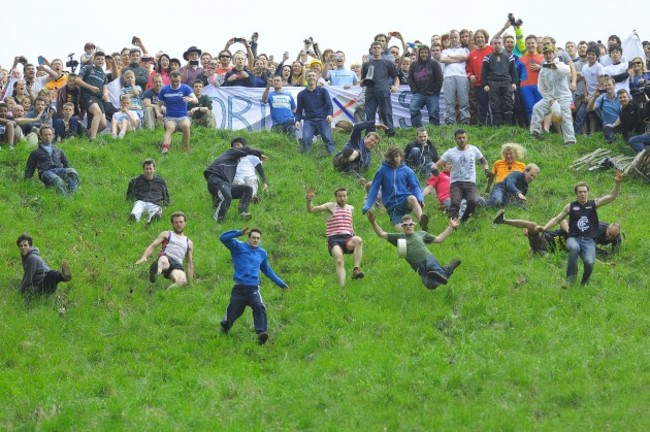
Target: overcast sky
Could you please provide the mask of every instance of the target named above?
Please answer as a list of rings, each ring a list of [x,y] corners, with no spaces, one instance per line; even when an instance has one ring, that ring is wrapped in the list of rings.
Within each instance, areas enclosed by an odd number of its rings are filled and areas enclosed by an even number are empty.
[[[650,1],[634,0],[612,4],[610,0],[577,1],[557,0],[512,2],[516,7],[496,6],[494,1],[401,1],[381,2],[337,0],[307,2],[298,0],[244,1],[179,1],[159,0],[152,2],[117,0],[102,2],[71,0],[55,3],[43,0],[32,0],[25,3],[18,1],[3,2],[0,24],[0,66],[7,68],[11,66],[15,55],[24,55],[33,63],[40,54],[49,59],[64,58],[74,52],[77,59],[87,41],[91,41],[110,53],[130,46],[131,36],[138,35],[151,53],[162,50],[179,59],[189,46],[194,45],[215,55],[230,37],[249,37],[256,30],[260,35],[258,51],[274,55],[280,60],[284,51],[289,51],[291,59],[295,58],[305,37],[311,36],[320,43],[321,49],[329,48],[346,51],[348,66],[366,52],[375,34],[399,30],[408,41],[421,40],[428,43],[431,35],[447,32],[451,28],[486,29],[492,35],[505,24],[508,11],[523,19],[525,34],[551,34],[563,45],[566,40],[606,40],[610,34],[617,34],[624,40],[636,29],[642,40],[650,39]]]

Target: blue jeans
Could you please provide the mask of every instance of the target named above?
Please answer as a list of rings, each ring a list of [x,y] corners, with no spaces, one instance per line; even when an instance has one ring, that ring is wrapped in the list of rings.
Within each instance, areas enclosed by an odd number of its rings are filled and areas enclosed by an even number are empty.
[[[628,144],[638,153],[644,151],[645,147],[650,145],[650,134],[644,134],[642,135],[634,136],[628,140]]]
[[[429,175],[430,172],[434,165],[434,162],[427,159],[421,156],[421,152],[419,148],[416,147],[411,149],[407,155],[405,155],[407,165],[409,165],[414,171]]]
[[[303,131],[302,135],[303,143],[303,153],[306,153],[310,151],[315,131],[317,131],[324,141],[329,154],[335,154],[335,144],[332,138],[331,125],[324,119],[305,119],[303,122]]]
[[[430,255],[422,262],[417,270],[418,275],[420,276],[423,283],[428,289],[434,289],[438,287],[440,283],[434,279],[428,276],[428,272],[436,272],[441,274],[447,277],[449,277],[451,274],[447,269],[442,267],[437,259],[432,255]]]
[[[394,130],[391,96],[390,90],[385,90],[377,91],[366,89],[366,99],[365,103],[366,113],[366,122],[370,121],[375,122],[376,113],[378,109],[384,114],[384,118],[382,118],[385,122],[389,130]]]
[[[417,93],[413,93],[409,108],[412,126],[415,127],[422,127],[422,120],[421,109],[426,106],[430,125],[440,125],[439,116],[439,99],[438,95],[426,95]]]
[[[577,277],[578,269],[578,255],[583,260],[584,268],[581,284],[587,284],[593,270],[596,254],[595,239],[584,237],[569,237],[567,240],[568,262],[566,276],[568,283],[573,283]]]
[[[246,306],[250,306],[253,312],[254,326],[257,334],[267,333],[267,321],[266,310],[259,291],[259,287],[254,286],[236,285],[232,288],[230,300],[225,316],[222,322],[223,327],[229,329],[233,326],[234,322],[243,314]]]
[[[47,186],[54,186],[59,194],[66,196],[76,192],[79,188],[79,180],[77,172],[74,168],[53,168],[42,173],[40,177],[41,181]]]

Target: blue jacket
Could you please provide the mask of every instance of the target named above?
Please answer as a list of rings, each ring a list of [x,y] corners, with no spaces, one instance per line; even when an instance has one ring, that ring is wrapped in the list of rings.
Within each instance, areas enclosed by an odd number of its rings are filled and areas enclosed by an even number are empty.
[[[407,199],[409,195],[414,195],[421,204],[423,201],[422,191],[414,171],[402,162],[397,168],[393,168],[387,161],[384,161],[374,177],[363,210],[364,215],[372,207],[376,200],[380,187],[382,192],[382,200],[385,207],[389,210],[399,205]]]
[[[261,247],[254,248],[246,243],[235,239],[244,233],[240,230],[231,230],[223,233],[220,237],[220,241],[230,250],[234,267],[234,280],[236,284],[251,286],[259,286],[260,282],[259,275],[260,270],[277,285],[283,288],[287,287],[287,284],[275,274],[268,262],[268,256],[266,251]]]

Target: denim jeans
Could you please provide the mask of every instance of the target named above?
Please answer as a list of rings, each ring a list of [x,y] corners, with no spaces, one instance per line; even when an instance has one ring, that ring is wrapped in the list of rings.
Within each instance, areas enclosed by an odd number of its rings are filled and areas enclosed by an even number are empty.
[[[54,186],[59,194],[66,196],[76,192],[79,188],[79,180],[77,172],[74,168],[53,168],[42,173],[40,177],[41,181],[47,186]]]
[[[434,162],[423,157],[421,157],[421,152],[419,148],[416,147],[411,149],[405,157],[407,165],[411,167],[417,173],[421,173],[429,176],[431,170],[434,166]]]
[[[384,90],[378,91],[366,89],[366,99],[365,103],[366,115],[366,122],[370,121],[374,122],[378,108],[384,115],[382,119],[386,124],[385,124],[391,132],[394,129],[391,96],[390,90]]]
[[[429,255],[420,265],[417,271],[418,275],[420,276],[423,283],[428,289],[434,289],[438,287],[440,283],[434,279],[428,276],[428,272],[436,272],[448,277],[450,276],[450,272],[445,268],[442,267],[437,259],[433,255]]]
[[[638,153],[643,152],[646,146],[650,146],[650,134],[644,134],[642,135],[634,136],[628,140],[628,144]]]
[[[568,282],[573,283],[577,277],[578,269],[578,255],[583,260],[584,268],[581,284],[587,284],[593,270],[596,254],[595,239],[584,237],[569,237],[567,240],[568,262],[566,276]]]
[[[303,131],[302,135],[303,143],[303,153],[307,153],[310,151],[315,131],[317,131],[324,141],[329,154],[335,154],[335,144],[332,138],[332,130],[330,124],[324,119],[305,119],[303,122]]]
[[[413,93],[409,108],[412,127],[422,127],[422,120],[421,109],[426,106],[430,125],[439,125],[439,99],[438,95],[426,95],[418,93]]]

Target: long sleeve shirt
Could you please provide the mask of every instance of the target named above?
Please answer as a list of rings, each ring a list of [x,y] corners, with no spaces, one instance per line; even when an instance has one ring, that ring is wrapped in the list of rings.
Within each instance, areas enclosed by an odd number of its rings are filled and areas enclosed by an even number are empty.
[[[236,284],[251,286],[259,286],[260,282],[259,274],[260,270],[279,287],[285,288],[287,285],[281,278],[276,275],[268,262],[268,257],[267,253],[261,246],[255,247],[246,242],[239,241],[235,238],[243,235],[242,230],[231,230],[225,232],[220,236],[220,240],[229,250],[232,257],[234,268],[234,274],[233,278]]]
[[[313,90],[307,88],[298,93],[297,100],[297,106],[295,120],[298,122],[302,120],[321,120],[333,115],[333,108],[329,93],[324,87],[317,87]]]

